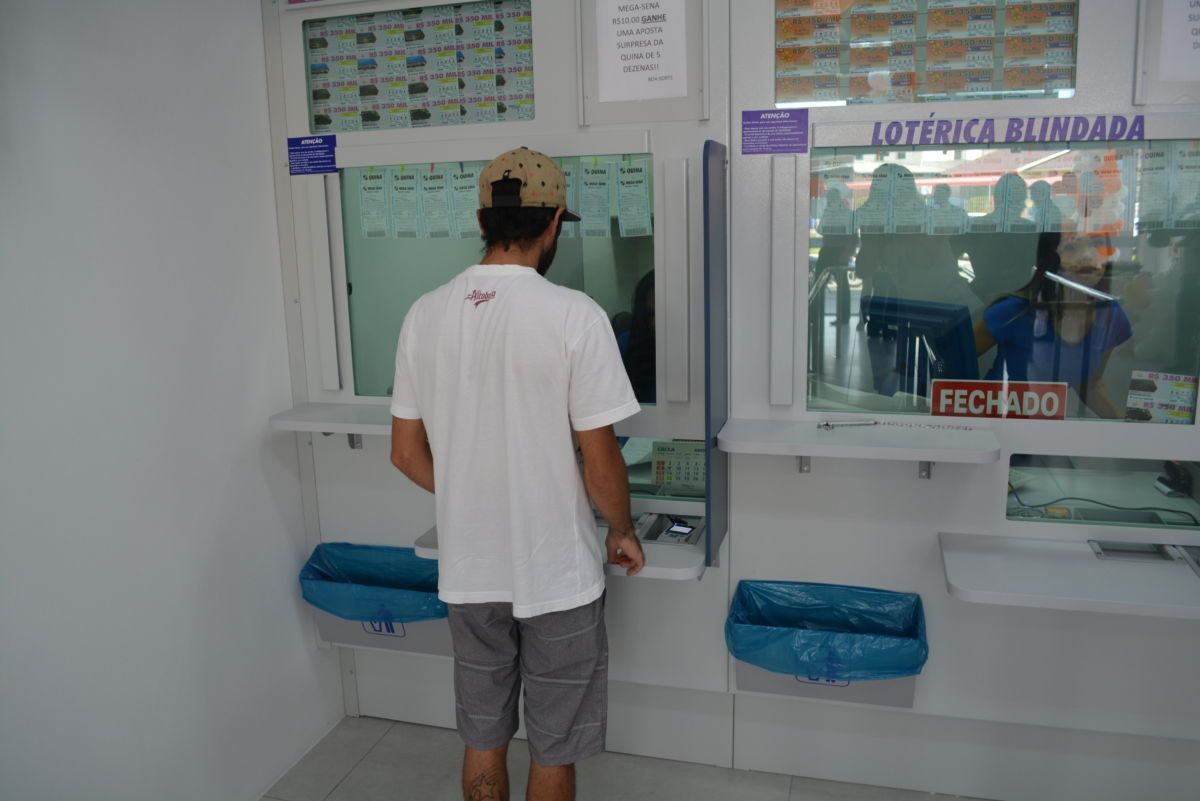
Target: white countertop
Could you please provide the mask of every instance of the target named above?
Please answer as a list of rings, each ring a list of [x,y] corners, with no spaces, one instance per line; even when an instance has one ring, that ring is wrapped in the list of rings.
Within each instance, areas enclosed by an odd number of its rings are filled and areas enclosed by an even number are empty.
[[[1098,559],[1086,542],[1057,541],[941,532],[939,536],[949,593],[970,602],[1074,611],[1087,611],[1200,620],[1200,579],[1185,562],[1146,562]]]
[[[950,463],[992,463],[1000,458],[1000,444],[992,430],[945,427],[924,418],[910,424],[885,424],[865,426],[842,426],[827,430],[819,428],[817,421],[786,421],[743,419],[730,419],[718,436],[719,448],[730,453],[768,455],[833,457]]]
[[[352,404],[309,403],[300,405],[272,416],[269,421],[273,429],[280,430],[319,433],[336,433],[391,436],[391,419],[390,406],[386,403]]]

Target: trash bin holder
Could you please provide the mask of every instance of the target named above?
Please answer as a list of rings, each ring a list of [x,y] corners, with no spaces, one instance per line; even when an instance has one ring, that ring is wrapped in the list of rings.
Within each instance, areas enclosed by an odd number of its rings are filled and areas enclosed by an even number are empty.
[[[334,644],[450,656],[451,650],[446,607],[437,597],[438,572],[436,562],[417,557],[413,549],[345,543],[324,543],[317,546],[301,571],[299,578],[304,599],[314,607],[318,631],[323,639]]]
[[[725,628],[726,643],[735,660],[736,690],[911,708],[915,694],[915,681],[929,655],[922,601],[919,595],[858,587],[790,581],[741,581],[736,589]]]

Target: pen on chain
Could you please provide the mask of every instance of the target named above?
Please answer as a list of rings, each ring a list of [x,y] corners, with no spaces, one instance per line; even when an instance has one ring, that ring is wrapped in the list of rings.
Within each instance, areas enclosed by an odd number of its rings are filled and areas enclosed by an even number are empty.
[[[866,420],[862,421],[824,421],[816,425],[819,430],[831,431],[841,427],[852,427],[871,426],[878,425],[878,421],[872,420]]]

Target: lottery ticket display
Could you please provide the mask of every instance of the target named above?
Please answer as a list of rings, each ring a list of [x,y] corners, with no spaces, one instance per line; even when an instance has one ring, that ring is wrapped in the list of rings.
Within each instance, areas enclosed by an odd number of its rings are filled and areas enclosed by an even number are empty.
[[[410,9],[309,20],[304,23],[311,132],[316,133],[471,124],[531,119],[534,115],[531,0],[488,0],[481,2],[434,5]]]
[[[775,0],[776,105],[831,103],[923,102],[954,99],[994,99],[1039,96],[1065,97],[1074,92],[1079,0]]]

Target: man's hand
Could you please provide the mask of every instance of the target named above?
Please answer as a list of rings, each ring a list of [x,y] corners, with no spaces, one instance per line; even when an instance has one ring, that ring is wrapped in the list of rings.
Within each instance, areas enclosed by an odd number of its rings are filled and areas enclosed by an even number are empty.
[[[620,532],[610,529],[606,537],[607,560],[609,564],[614,564],[626,569],[626,576],[634,576],[644,567],[645,557],[641,545],[632,529]]]

